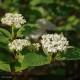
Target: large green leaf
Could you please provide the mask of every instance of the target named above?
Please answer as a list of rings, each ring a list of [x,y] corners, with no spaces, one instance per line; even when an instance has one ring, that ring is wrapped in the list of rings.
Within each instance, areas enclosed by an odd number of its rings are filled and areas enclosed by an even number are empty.
[[[61,52],[56,55],[55,59],[58,60],[79,60],[80,58],[80,49],[78,48],[69,48],[65,51]]]
[[[33,33],[31,32],[39,28],[38,27],[38,26],[34,24],[28,24],[24,26],[19,29],[17,33],[17,37],[21,37],[31,34],[29,33]]]
[[[43,53],[36,54],[38,53],[29,53],[27,54],[26,54],[22,63],[22,65],[31,66],[39,66],[43,65],[48,64],[51,62],[51,58],[47,56],[42,54]]]
[[[10,72],[10,65],[2,61],[0,61],[0,70],[4,70],[5,71]]]

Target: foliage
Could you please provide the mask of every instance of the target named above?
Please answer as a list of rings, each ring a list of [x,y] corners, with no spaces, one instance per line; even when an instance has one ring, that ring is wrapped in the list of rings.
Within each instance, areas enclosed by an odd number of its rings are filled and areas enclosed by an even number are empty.
[[[13,12],[13,13],[17,12],[23,14],[28,23],[24,25],[18,30],[19,29],[14,30],[16,34],[15,33],[15,38],[21,38],[21,39],[32,33],[32,32],[37,30],[39,27],[40,26],[36,25],[36,21],[41,18],[45,18],[45,19],[50,21],[55,24],[56,28],[57,29],[52,32],[59,32],[57,33],[63,32],[68,38],[70,42],[70,45],[76,46],[78,47],[69,48],[65,51],[59,52],[56,54],[46,55],[47,53],[48,52],[44,51],[43,50],[40,46],[40,50],[38,52],[34,52],[30,51],[29,46],[28,48],[24,48],[21,52],[18,53],[16,57],[18,56],[18,59],[16,59],[13,53],[12,54],[8,47],[9,46],[7,46],[9,42],[13,41],[12,38],[12,34],[10,29],[8,30],[1,28],[0,29],[0,62],[0,69],[3,70],[10,72],[13,71],[17,72],[28,68],[31,66],[40,66],[51,63],[52,58],[53,58],[57,60],[76,60],[80,59],[80,49],[78,48],[80,44],[79,45],[80,39],[80,26],[79,22],[80,22],[79,16],[80,12],[80,0],[62,0],[12,0],[5,0],[1,2],[0,3],[0,7],[6,11],[9,12]],[[30,40],[32,43],[35,42],[34,40],[30,39]],[[74,34],[76,33],[76,35],[75,36],[71,36],[74,35]],[[74,40],[72,39],[77,38]],[[3,51],[5,50],[6,52]],[[56,57],[53,57],[54,56]]]

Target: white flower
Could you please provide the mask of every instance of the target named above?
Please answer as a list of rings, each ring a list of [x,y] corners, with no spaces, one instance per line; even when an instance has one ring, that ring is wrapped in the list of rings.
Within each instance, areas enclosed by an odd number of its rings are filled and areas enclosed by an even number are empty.
[[[24,48],[23,47],[31,45],[30,44],[30,42],[28,40],[24,39],[14,39],[16,40],[12,40],[14,41],[8,44],[10,50],[13,51],[13,50],[20,51]]]
[[[56,53],[57,51],[61,51],[66,49],[68,45],[69,42],[67,40],[62,34],[59,35],[55,33],[56,34],[47,34],[42,36],[42,38],[41,43],[43,48],[47,50],[47,52],[51,52]]]
[[[21,14],[15,13],[16,14],[12,13],[6,13],[4,18],[1,19],[1,21],[2,23],[10,26],[14,26],[16,28],[20,28],[22,26],[20,25],[26,23],[26,21],[24,18],[23,20],[23,16]]]

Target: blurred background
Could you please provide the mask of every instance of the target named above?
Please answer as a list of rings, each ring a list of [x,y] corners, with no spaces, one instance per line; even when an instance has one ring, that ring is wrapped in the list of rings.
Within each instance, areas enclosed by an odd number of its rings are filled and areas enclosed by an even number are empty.
[[[16,13],[14,12],[21,13],[23,15],[27,22],[34,23],[35,23],[41,20],[45,20],[46,24],[45,24],[43,25],[47,25],[48,21],[50,25],[48,25],[50,28],[52,24],[52,28],[49,30],[48,31],[48,27],[46,31],[49,33],[55,33],[55,32],[59,33],[63,32],[63,34],[67,37],[69,41],[71,46],[73,46],[80,47],[80,0],[0,0],[0,20],[4,15],[4,14],[8,12],[11,12]],[[74,61],[70,60],[72,61],[56,61],[52,60],[51,64],[38,67],[31,67],[28,69],[21,72],[23,76],[18,76],[19,80],[26,80],[26,78],[30,80],[59,80],[61,77],[61,80],[66,80],[64,79],[70,80],[74,80],[78,79],[79,80],[80,74],[80,61],[78,60]],[[5,26],[1,24],[1,22],[0,21],[0,26],[4,28],[8,28],[6,27]],[[37,78],[37,76],[33,76],[33,75],[39,75]],[[43,24],[43,21],[40,23]],[[29,75],[30,76],[27,76],[25,75]],[[45,77],[40,77],[43,76]],[[6,74],[8,74],[7,72]],[[31,77],[30,75],[31,75],[32,75]]]

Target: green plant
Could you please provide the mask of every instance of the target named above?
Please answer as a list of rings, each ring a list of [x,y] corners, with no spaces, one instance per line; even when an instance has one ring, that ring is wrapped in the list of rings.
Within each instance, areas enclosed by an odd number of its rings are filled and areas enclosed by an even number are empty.
[[[39,66],[47,64],[51,64],[50,63],[52,59],[52,58],[58,60],[75,60],[80,59],[80,49],[78,48],[73,47],[69,47],[68,44],[69,44],[67,40],[63,35],[64,34],[57,35],[59,34],[45,34],[41,36],[41,40],[40,38],[37,42],[35,40],[31,38],[29,34],[31,34],[31,33],[39,28],[39,26],[35,24],[28,23],[23,26],[21,26],[22,23],[23,25],[26,21],[21,14],[13,13],[6,13],[4,18],[1,19],[1,22],[4,24],[8,25],[10,28],[10,30],[9,31],[2,28],[0,28],[0,69],[3,70],[10,72],[16,72],[29,68],[31,66]]]

